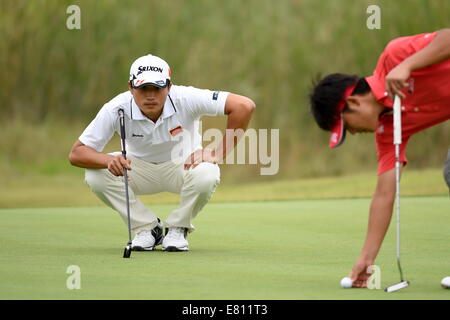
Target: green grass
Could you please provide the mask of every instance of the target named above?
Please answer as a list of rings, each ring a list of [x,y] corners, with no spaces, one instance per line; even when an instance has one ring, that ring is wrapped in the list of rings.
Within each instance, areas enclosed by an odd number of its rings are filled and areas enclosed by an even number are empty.
[[[439,281],[448,274],[450,262],[449,251],[448,226],[450,222],[450,200],[445,197],[405,197],[402,201],[402,229],[403,233],[402,260],[407,278],[413,284],[408,288],[394,294],[386,294],[382,290],[352,289],[344,290],[339,287],[339,280],[348,273],[359,252],[365,232],[369,199],[319,200],[213,203],[209,203],[194,222],[197,230],[189,236],[191,251],[186,253],[134,252],[130,260],[121,257],[127,234],[125,225],[114,211],[105,207],[5,209],[0,210],[0,299],[450,299],[450,291],[440,288]],[[395,235],[391,228],[376,263],[381,267],[383,287],[399,280],[395,262]],[[69,265],[78,265],[81,269],[81,290],[66,289],[66,270]],[[152,208],[162,217],[166,217],[175,205],[156,205]]]
[[[351,198],[371,197],[375,187],[377,178],[375,173],[363,173],[339,177],[328,177],[270,181],[255,183],[238,184],[223,182],[218,188],[211,201],[216,202],[289,200],[302,199]],[[0,208],[20,208],[82,206],[103,205],[92,193],[84,182],[84,174],[82,169],[73,168],[71,172],[52,175],[32,174],[13,176],[5,179],[0,187]],[[415,196],[448,195],[448,190],[443,179],[442,169],[410,170],[409,168],[403,172],[402,181],[402,196]],[[174,204],[179,202],[179,195],[167,193],[141,196],[145,204]]]

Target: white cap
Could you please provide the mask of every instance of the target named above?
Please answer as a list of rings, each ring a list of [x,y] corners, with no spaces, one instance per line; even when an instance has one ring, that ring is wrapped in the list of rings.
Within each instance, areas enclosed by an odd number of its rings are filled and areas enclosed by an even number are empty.
[[[153,55],[149,54],[139,58],[135,60],[131,66],[130,71],[130,77],[129,79],[133,88],[139,88],[149,84],[155,86],[162,88],[166,87],[168,85],[171,78],[171,71],[169,66],[165,60]]]

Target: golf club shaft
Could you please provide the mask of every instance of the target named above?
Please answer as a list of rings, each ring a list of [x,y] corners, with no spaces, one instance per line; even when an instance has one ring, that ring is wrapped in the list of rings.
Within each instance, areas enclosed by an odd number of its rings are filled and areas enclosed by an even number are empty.
[[[401,116],[401,102],[400,98],[397,94],[394,99],[394,122],[393,120],[394,130],[395,159],[395,171],[396,181],[396,200],[395,198],[396,206],[396,223],[397,231],[396,229],[397,237],[397,263],[400,274],[401,282],[403,282],[403,274],[400,261],[400,164],[400,146],[402,142]]]
[[[400,274],[401,282],[403,282],[403,274],[400,261],[400,240],[401,242],[400,235],[400,169],[399,150],[399,146],[397,143],[395,146],[396,152],[395,150],[396,156],[396,210],[396,216],[397,222],[396,220],[397,228],[397,261],[398,267]]]
[[[125,185],[125,193],[126,201],[127,213],[128,235],[129,235],[128,240],[128,245],[131,245],[132,242],[131,237],[131,229],[130,212],[129,197],[128,182],[128,178],[127,169],[123,167],[123,173]],[[126,137],[125,133],[124,112],[122,109],[119,109],[119,120],[121,136],[122,155],[123,155],[125,159],[127,159],[126,154],[126,150],[125,141]]]
[[[128,244],[131,244],[132,240],[131,239],[131,232],[130,211],[129,200],[128,181],[128,177],[127,170],[125,167],[123,171],[124,176],[125,186],[126,203],[127,209],[127,217],[129,241]]]

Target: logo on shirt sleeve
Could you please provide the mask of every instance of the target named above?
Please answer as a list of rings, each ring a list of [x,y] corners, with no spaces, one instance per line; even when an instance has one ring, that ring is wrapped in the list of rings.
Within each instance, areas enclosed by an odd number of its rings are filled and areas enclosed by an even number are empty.
[[[213,100],[217,100],[219,95],[219,91],[217,91],[213,93],[213,97],[212,98]]]

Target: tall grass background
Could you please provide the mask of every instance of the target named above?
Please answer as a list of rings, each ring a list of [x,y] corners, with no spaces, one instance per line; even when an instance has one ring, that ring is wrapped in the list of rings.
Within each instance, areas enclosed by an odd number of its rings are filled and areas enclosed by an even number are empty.
[[[342,72],[365,75],[371,74],[384,47],[392,38],[437,30],[450,26],[450,2],[446,0],[365,1],[301,0],[207,0],[125,1],[1,0],[0,5],[0,123],[2,130],[0,137],[0,169],[5,181],[32,174],[50,175],[67,174],[82,175],[82,170],[69,166],[67,155],[73,143],[105,102],[127,89],[129,67],[134,59],[148,53],[162,56],[172,66],[174,83],[237,93],[252,98],[258,106],[250,127],[280,130],[280,170],[278,176],[260,177],[258,166],[223,165],[222,182],[234,182],[339,175],[376,170],[376,156],[373,135],[351,136],[338,151],[327,148],[328,134],[318,129],[309,113],[308,94],[312,81],[319,73]],[[441,167],[450,144],[450,126],[448,122],[416,135],[409,143],[408,154],[412,168]],[[67,6],[77,4],[81,10],[81,30],[70,30],[66,28]],[[366,25],[368,6],[374,4],[381,8],[381,30],[369,30]],[[205,118],[204,127],[224,128],[226,118]],[[116,138],[106,149],[114,151],[121,147]]]

